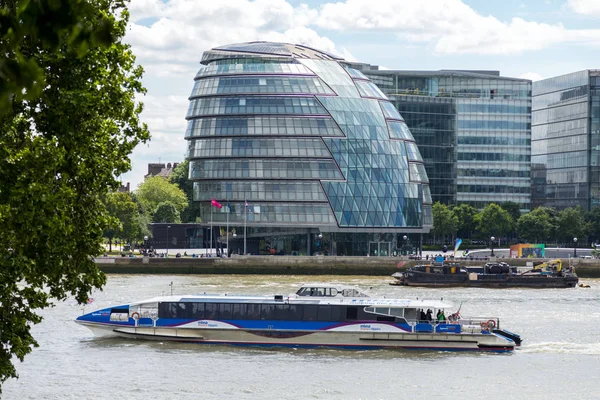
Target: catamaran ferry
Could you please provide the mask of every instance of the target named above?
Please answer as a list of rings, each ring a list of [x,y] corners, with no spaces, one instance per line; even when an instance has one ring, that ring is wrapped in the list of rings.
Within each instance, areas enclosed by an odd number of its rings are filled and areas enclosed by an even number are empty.
[[[372,298],[356,287],[328,284],[303,285],[294,295],[253,296],[243,295],[213,295],[165,296],[90,312],[77,318],[76,322],[87,327],[99,336],[113,336],[152,340],[254,346],[280,346],[296,348],[326,347],[356,349],[371,349],[394,348],[404,349],[466,351],[470,350],[502,352],[511,351],[522,342],[519,335],[500,329],[500,322],[496,317],[470,318],[460,316],[458,312],[436,320],[430,316],[448,311],[452,306],[444,301]]]

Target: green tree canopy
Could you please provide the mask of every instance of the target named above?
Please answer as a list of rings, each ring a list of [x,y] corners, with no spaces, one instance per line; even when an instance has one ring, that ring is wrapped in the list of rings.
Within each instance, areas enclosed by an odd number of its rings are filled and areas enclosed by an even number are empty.
[[[159,176],[155,176],[153,177],[149,177],[139,185],[136,191],[136,196],[139,202],[148,210],[153,214],[160,203],[166,202],[170,202],[176,206],[177,210],[181,213],[188,205],[188,200],[186,195],[178,186]]]
[[[108,238],[112,249],[112,242],[113,238],[120,238],[125,239],[130,243],[136,240],[141,240],[149,231],[147,226],[148,218],[144,218],[140,213],[140,209],[132,197],[131,193],[121,192],[114,192],[107,194],[105,200],[105,204],[110,216],[114,218],[110,228],[104,231],[104,237]]]
[[[92,288],[101,288],[106,279],[90,257],[102,253],[102,234],[110,222],[102,199],[109,189],[119,187],[115,177],[131,169],[129,156],[137,144],[150,138],[147,129],[138,119],[143,106],[135,101],[136,94],[145,92],[141,84],[142,69],[135,66],[135,59],[129,47],[121,42],[126,30],[128,15],[121,2],[105,0],[70,2],[79,6],[66,9],[59,8],[66,2],[15,0],[1,5],[0,62],[17,54],[17,62],[35,65],[44,73],[44,81],[34,97],[30,92],[25,100],[20,89],[22,83],[6,85],[6,76],[0,74],[2,85],[0,95],[8,97],[11,106],[0,114],[0,268],[0,382],[17,375],[11,357],[22,360],[37,343],[30,331],[30,325],[42,321],[36,310],[48,307],[54,299],[62,300],[72,294],[79,303],[85,303]],[[83,49],[78,41],[72,41],[68,32],[87,29],[103,31],[107,20],[115,38],[107,45],[99,45],[90,40]],[[66,32],[59,31],[57,45],[49,47],[40,36],[54,25],[54,18],[67,19],[73,23],[65,23]],[[6,16],[14,22],[27,17],[21,13],[33,10],[29,6],[35,7],[38,25],[29,21],[18,30],[4,31]]]
[[[153,218],[153,222],[160,223],[181,223],[180,214],[177,208],[173,203],[169,201],[165,201],[158,204],[155,212]]]
[[[521,240],[525,240],[534,243],[546,243],[552,238],[556,229],[556,225],[555,210],[551,208],[542,207],[538,207],[530,212],[521,216],[517,223],[517,229]]]
[[[591,237],[592,243],[600,243],[600,206],[595,206],[590,211],[585,214],[585,217],[588,228],[588,232]]]
[[[576,207],[563,209],[557,213],[557,233],[558,239],[564,243],[573,244],[573,238],[578,238],[578,242],[585,242],[587,239],[588,225],[585,220],[585,211],[579,206]]]
[[[433,222],[433,232],[436,237],[440,237],[442,240],[446,240],[446,236],[452,236],[456,234],[458,225],[458,218],[447,205],[440,203],[442,202],[437,202],[432,206]]]
[[[181,212],[181,222],[200,222],[201,208],[201,203],[194,201],[193,190],[193,182],[189,178],[189,160],[185,160],[176,167],[170,177],[170,182],[176,184],[186,195],[188,202],[188,207]]]
[[[514,223],[510,214],[505,209],[501,208],[498,204],[490,203],[481,210],[479,220],[479,231],[488,237],[494,236],[499,238],[514,230]]]
[[[460,238],[470,238],[473,232],[476,228],[476,221],[475,217],[478,212],[475,208],[468,204],[463,203],[457,206],[453,207],[452,211],[457,217],[458,227],[457,225],[458,230],[457,233]]]

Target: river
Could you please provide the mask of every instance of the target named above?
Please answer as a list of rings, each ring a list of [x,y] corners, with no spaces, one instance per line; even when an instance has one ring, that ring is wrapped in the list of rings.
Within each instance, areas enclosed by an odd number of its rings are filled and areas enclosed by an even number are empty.
[[[259,349],[114,339],[96,339],[88,329],[72,322],[84,310],[71,299],[43,311],[44,321],[31,329],[40,344],[22,363],[16,361],[20,378],[7,381],[3,386],[3,399],[328,399],[546,399],[599,399],[598,380],[600,372],[600,279],[583,279],[591,288],[557,289],[497,289],[467,288],[439,289],[396,287],[388,285],[392,278],[365,276],[165,275],[109,275],[105,289],[92,294],[96,301],[85,307],[85,312],[165,294],[230,293],[290,294],[303,282],[326,281],[359,285],[375,296],[406,298],[442,298],[458,306],[462,303],[461,314],[465,316],[499,316],[502,327],[520,334],[525,342],[514,353],[502,354],[400,351],[387,350],[367,351],[329,350]]]

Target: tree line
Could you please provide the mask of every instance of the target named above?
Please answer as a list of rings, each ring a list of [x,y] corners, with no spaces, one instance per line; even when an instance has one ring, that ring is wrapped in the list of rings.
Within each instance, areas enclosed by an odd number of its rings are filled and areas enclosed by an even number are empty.
[[[513,202],[507,202],[499,204],[491,203],[479,211],[468,204],[449,206],[438,202],[433,205],[433,227],[428,239],[434,243],[442,242],[451,242],[456,238],[478,240],[488,243],[492,236],[505,242],[524,243],[551,243],[559,245],[572,245],[574,237],[581,244],[595,243],[600,236],[600,207],[595,207],[589,212],[578,206],[559,210],[549,207],[538,207],[525,214],[521,215],[518,204]]]
[[[200,204],[193,201],[193,184],[188,178],[189,161],[187,160],[177,165],[169,179],[159,176],[149,177],[136,188],[135,192],[110,192],[106,194],[104,201],[107,211],[111,218],[111,222],[108,228],[104,231],[103,236],[108,242],[110,252],[116,239],[120,239],[122,243],[132,244],[143,240],[145,236],[151,237],[151,232],[149,228],[149,223],[177,223],[200,222]]]

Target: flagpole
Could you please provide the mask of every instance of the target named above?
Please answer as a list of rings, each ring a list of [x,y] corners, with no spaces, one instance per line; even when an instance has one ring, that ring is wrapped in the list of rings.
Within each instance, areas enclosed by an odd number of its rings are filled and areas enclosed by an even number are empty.
[[[212,200],[211,202],[211,213],[210,232],[210,255],[212,258],[213,235],[213,209]]]
[[[248,206],[247,205],[247,201],[245,201],[244,210],[244,255],[246,255],[246,237],[247,215],[247,210]]]
[[[228,242],[229,234],[229,221],[230,205],[228,200],[227,202],[227,209],[228,207],[227,213],[226,232],[226,244],[227,258],[229,254]]]

